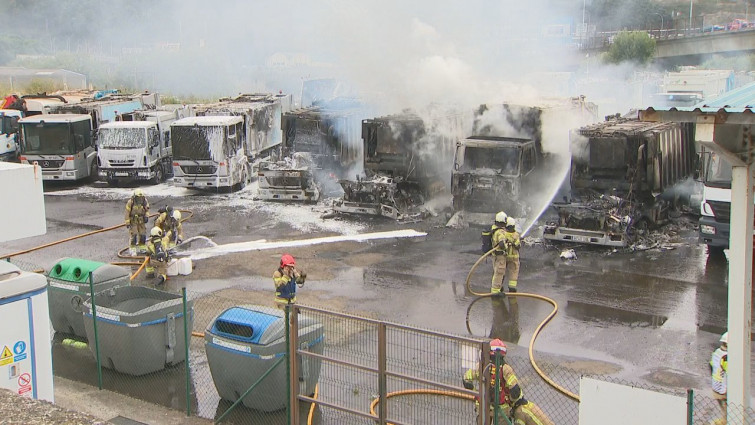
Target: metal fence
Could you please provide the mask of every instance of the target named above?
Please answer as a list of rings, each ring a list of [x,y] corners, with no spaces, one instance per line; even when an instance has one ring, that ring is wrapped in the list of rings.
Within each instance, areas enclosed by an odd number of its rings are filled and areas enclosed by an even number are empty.
[[[487,339],[457,336],[300,305],[292,305],[290,320],[273,307],[271,293],[226,287],[216,291],[176,293],[162,290],[115,305],[108,304],[112,288],[96,294],[93,301],[70,302],[70,308],[88,322],[89,338],[58,331],[53,338],[53,374],[223,424],[453,424],[481,423],[474,399],[487,400],[484,365],[489,345]],[[517,375],[525,397],[536,404],[557,424],[579,424],[579,403],[546,383],[535,371],[526,356],[509,353],[506,359]],[[273,334],[283,335],[274,340],[257,339],[253,329],[244,329],[245,322],[237,317],[220,328],[215,320],[239,306],[251,306],[275,320],[267,324]],[[578,393],[581,370],[570,362],[536,354],[539,367],[548,376],[571,393]],[[695,392],[691,410],[693,424],[724,423],[720,405],[706,392]],[[677,395],[687,392],[684,388],[667,389],[615,379],[608,370],[604,375],[589,374],[591,378]],[[728,405],[728,424],[755,424],[755,412]],[[174,312],[163,312],[132,322],[113,311],[139,312],[160,310],[167,303],[174,303]],[[468,368],[476,368],[481,377],[472,391],[464,388],[461,379]],[[120,327],[139,333],[151,327],[160,328],[144,340],[121,333]],[[74,301],[79,294],[58,287]],[[229,341],[218,337],[224,334],[238,337]],[[158,358],[159,368],[145,366]],[[97,324],[97,345],[92,334]],[[86,305],[94,305],[98,311],[87,310]],[[271,345],[267,351],[259,351],[264,344]]]

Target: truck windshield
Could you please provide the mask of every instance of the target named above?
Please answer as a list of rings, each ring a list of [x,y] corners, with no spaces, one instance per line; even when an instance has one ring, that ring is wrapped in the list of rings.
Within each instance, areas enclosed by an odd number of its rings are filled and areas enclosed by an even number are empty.
[[[224,143],[225,135],[223,127],[175,126],[171,128],[171,137],[173,144],[173,155],[175,160],[212,160],[219,161],[227,156],[227,145]]]
[[[147,134],[145,128],[100,128],[98,144],[100,148],[111,149],[124,149],[145,148]]]
[[[718,187],[727,188],[731,188],[732,172],[732,166],[720,156],[715,153],[711,152],[709,156],[707,166],[705,170],[705,184]]]
[[[327,154],[327,145],[331,142],[328,137],[320,128],[320,121],[314,120],[298,119],[295,126],[289,135],[290,139],[287,142],[288,146],[292,146],[294,151],[299,152],[307,152],[315,154],[323,153]]]
[[[12,116],[8,116],[0,113],[0,134],[12,134],[18,132],[18,117]]]
[[[484,170],[490,170],[498,174],[508,176],[518,176],[519,172],[521,151],[514,147],[493,148],[465,146],[465,149],[463,166],[461,171]]]
[[[51,154],[56,155],[75,154],[75,149],[72,134],[72,130],[69,123],[30,123],[23,125],[22,129],[22,152],[29,154]]]

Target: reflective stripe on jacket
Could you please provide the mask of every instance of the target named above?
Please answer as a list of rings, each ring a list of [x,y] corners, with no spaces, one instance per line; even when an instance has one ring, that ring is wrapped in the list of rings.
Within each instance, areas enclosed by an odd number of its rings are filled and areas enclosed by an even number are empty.
[[[510,405],[522,398],[522,393],[518,384],[518,379],[510,365],[504,364],[501,369],[504,384],[499,389],[499,399],[497,405],[506,404]],[[496,377],[497,377],[495,365],[491,365],[490,370],[491,375],[489,391],[491,402],[495,396]],[[472,382],[479,378],[478,368],[467,370],[464,376],[464,381]]]
[[[506,241],[507,249],[506,254],[507,258],[519,258],[519,251],[521,244],[520,236],[517,231],[512,232],[506,231],[503,234]]]
[[[714,351],[711,357],[710,363],[712,370],[711,374],[713,391],[719,394],[726,394],[727,390],[727,352],[720,347]]]

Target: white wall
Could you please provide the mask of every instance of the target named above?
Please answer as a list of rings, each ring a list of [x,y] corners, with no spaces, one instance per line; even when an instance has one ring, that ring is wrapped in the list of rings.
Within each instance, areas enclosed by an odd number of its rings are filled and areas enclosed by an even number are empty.
[[[0,193],[3,205],[0,209],[0,242],[4,242],[34,236],[46,234],[46,222],[41,170],[40,166],[0,162]]]
[[[638,388],[581,377],[580,384],[579,425],[633,425],[637,424],[650,425],[683,425],[687,423],[687,414],[686,397],[675,396]]]

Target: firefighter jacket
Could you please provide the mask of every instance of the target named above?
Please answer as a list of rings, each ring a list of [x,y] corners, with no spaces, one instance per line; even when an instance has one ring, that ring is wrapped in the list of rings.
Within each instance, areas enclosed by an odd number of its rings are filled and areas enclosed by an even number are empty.
[[[495,224],[491,226],[491,234],[492,246],[496,249],[493,251],[493,255],[502,255],[506,253],[499,245],[503,240],[504,242],[505,229],[501,227],[497,227]]]
[[[150,261],[154,261],[167,262],[169,258],[167,246],[168,242],[165,237],[161,238],[156,236],[152,236],[147,243],[147,251],[150,256]]]
[[[496,374],[496,369],[495,365],[491,365],[489,370],[491,375],[489,382],[490,383],[489,396],[492,403],[498,405],[512,405],[524,397],[518,382],[518,379],[511,366],[504,362],[500,374]],[[464,377],[465,387],[479,378],[478,368],[466,370]],[[500,385],[499,390],[499,399],[497,403],[494,401],[495,393],[495,384]],[[498,376],[502,379],[497,379]]]
[[[507,258],[519,258],[519,252],[521,245],[521,239],[519,233],[515,231],[510,231],[506,230],[503,234],[503,238],[505,241],[506,250],[506,254]]]
[[[146,223],[149,209],[149,204],[145,196],[137,197],[132,196],[127,202],[125,210],[125,223],[134,225]]]
[[[535,404],[524,399],[522,399],[514,405],[513,412],[513,425],[555,425],[553,421]]]
[[[283,267],[279,267],[273,274],[273,279],[276,291],[276,302],[287,303],[294,303],[296,300],[296,272],[294,272],[294,276],[290,277],[284,273]]]
[[[711,369],[712,387],[713,391],[724,396],[727,392],[727,370],[728,368],[727,351],[720,347],[714,351],[711,357],[710,364]]]
[[[155,226],[160,227],[163,231],[166,236],[170,234],[170,238],[174,240],[183,240],[183,234],[182,225],[180,221],[175,219],[170,215],[166,212],[162,212],[155,221]]]

